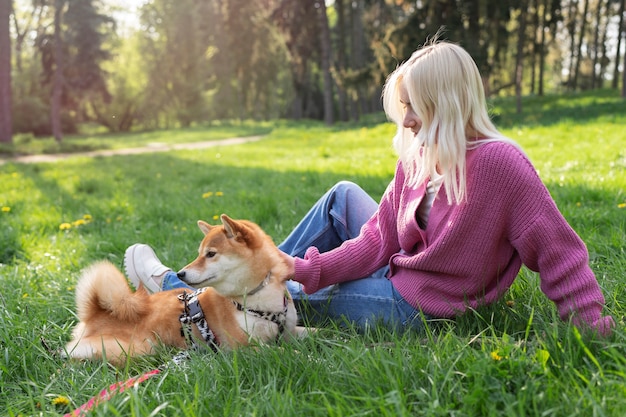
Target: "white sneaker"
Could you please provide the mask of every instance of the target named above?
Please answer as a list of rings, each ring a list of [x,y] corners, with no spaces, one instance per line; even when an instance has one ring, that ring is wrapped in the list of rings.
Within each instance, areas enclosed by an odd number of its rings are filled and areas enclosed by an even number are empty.
[[[124,262],[126,274],[133,285],[138,288],[141,283],[149,293],[153,293],[161,291],[161,285],[163,277],[166,272],[171,271],[171,269],[162,264],[150,246],[143,244],[134,244],[125,251]]]

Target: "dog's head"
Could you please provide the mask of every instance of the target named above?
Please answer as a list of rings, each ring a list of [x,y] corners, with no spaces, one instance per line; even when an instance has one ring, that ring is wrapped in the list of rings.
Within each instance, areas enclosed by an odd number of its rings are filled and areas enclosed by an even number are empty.
[[[222,225],[213,226],[203,221],[198,221],[199,228],[205,235],[199,247],[199,254],[197,258],[178,272],[179,279],[192,286],[198,288],[209,286],[226,296],[241,296],[251,291],[262,283],[269,271],[281,262],[278,250],[269,236],[255,223],[245,220],[233,220],[223,213],[221,217]]]

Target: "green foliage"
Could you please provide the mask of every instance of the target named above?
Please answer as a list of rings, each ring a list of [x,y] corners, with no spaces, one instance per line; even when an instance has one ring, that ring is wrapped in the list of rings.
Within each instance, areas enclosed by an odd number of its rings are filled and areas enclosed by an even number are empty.
[[[332,325],[303,340],[215,355],[198,351],[184,367],[169,367],[162,373],[98,406],[92,415],[305,415],[309,416],[374,415],[390,416],[623,415],[626,411],[624,376],[626,372],[625,296],[626,186],[626,157],[623,146],[623,113],[601,115],[606,97],[583,96],[527,102],[534,115],[521,120],[510,115],[508,100],[494,103],[505,133],[522,143],[566,218],[589,246],[592,267],[607,298],[607,309],[619,323],[614,336],[601,341],[560,322],[553,306],[540,291],[538,275],[524,268],[502,301],[450,321],[434,322],[424,334],[395,334],[377,326],[365,335]],[[339,179],[357,181],[378,200],[393,174],[395,157],[390,146],[395,127],[376,119],[364,124],[342,124],[329,128],[315,122],[231,126],[220,132],[238,136],[260,126],[267,135],[262,141],[235,146],[105,158],[76,157],[55,163],[29,164],[8,163],[0,166],[0,286],[0,409],[7,415],[59,415],[74,409],[111,384],[148,371],[168,361],[175,352],[162,347],[155,356],[131,361],[123,370],[115,370],[102,363],[73,363],[59,358],[54,351],[63,347],[74,324],[74,286],[80,270],[94,260],[107,259],[121,266],[124,249],[137,241],[151,244],[164,262],[177,269],[195,256],[201,233],[194,224],[199,218],[214,223],[220,213],[257,221],[279,243],[322,193]],[[225,128],[220,126],[90,138],[99,146],[129,143],[194,141]],[[571,106],[590,115],[576,119],[566,117]]]
[[[20,97],[13,101],[13,107],[12,111],[13,117],[13,132],[29,132],[35,135],[50,134],[50,109],[39,96],[26,96]]]
[[[66,25],[66,29],[63,33],[67,57],[63,63],[65,76],[65,82],[79,103],[92,95],[103,97],[107,100],[110,96],[106,87],[105,74],[101,67],[102,63],[111,57],[111,52],[105,48],[105,42],[114,27],[114,20],[100,12],[97,7],[97,3],[92,0],[73,0],[67,2],[67,10],[63,17],[63,21]]]

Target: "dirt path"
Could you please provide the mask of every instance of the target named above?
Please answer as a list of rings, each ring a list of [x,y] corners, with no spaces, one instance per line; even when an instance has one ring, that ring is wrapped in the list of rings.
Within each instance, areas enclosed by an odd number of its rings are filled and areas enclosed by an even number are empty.
[[[221,146],[228,146],[242,144],[261,140],[264,136],[251,136],[247,137],[238,137],[211,141],[175,144],[153,143],[143,147],[108,150],[100,150],[88,152],[32,155],[19,156],[6,158],[0,156],[0,166],[10,162],[15,163],[37,163],[54,162],[67,159],[74,157],[106,157],[120,155],[128,155],[148,153],[165,152],[176,150],[198,149],[202,149]]]

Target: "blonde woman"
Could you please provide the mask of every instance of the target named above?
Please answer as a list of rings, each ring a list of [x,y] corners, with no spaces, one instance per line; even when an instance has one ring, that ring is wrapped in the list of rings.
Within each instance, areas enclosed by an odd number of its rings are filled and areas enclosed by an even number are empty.
[[[293,275],[290,290],[302,315],[314,322],[318,319],[346,320],[364,328],[375,322],[382,322],[391,327],[419,329],[430,318],[453,318],[467,311],[496,301],[509,289],[523,264],[540,275],[542,292],[556,304],[560,317],[582,327],[604,334],[609,334],[614,323],[610,316],[603,316],[604,298],[589,264],[585,245],[562,216],[529,160],[516,143],[500,134],[489,118],[480,74],[470,55],[461,47],[451,43],[434,41],[418,50],[389,76],[383,91],[383,105],[389,119],[397,125],[394,146],[399,156],[394,177],[378,204],[354,183],[340,182],[323,196],[280,246]],[[148,265],[141,274],[134,273],[131,279],[148,283],[158,289],[181,285],[174,273],[166,273],[149,247],[127,254],[127,263]]]

